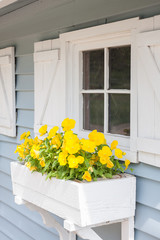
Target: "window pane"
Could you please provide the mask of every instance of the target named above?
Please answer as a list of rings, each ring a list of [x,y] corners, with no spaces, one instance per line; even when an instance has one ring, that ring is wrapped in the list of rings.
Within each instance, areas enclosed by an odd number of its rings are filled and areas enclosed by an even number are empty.
[[[87,51],[83,52],[83,89],[103,89],[104,87],[104,49],[100,49],[100,50],[91,51]]]
[[[130,46],[126,46],[128,47],[121,47],[113,48],[109,48],[109,88],[112,89],[130,89]]]
[[[126,94],[109,94],[109,132],[115,134],[130,135],[130,95]]]
[[[86,130],[92,130],[96,129],[99,131],[103,132],[104,128],[104,95],[102,94],[83,94],[83,128]]]

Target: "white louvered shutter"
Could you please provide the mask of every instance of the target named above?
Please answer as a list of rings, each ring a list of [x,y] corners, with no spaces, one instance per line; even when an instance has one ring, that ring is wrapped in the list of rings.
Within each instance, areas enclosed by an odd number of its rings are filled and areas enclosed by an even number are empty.
[[[62,65],[60,57],[61,56],[60,47],[60,43],[59,38],[55,40],[50,40],[36,43],[35,46],[34,60],[35,74],[35,125],[34,127],[35,133],[38,133],[38,129],[43,125],[46,124],[50,127],[57,125],[59,126],[64,118],[65,114],[65,85],[64,80],[62,77]]]
[[[138,58],[137,62],[138,66],[138,133],[137,146],[139,153],[139,160],[146,163],[155,165],[160,167],[160,30],[154,30],[156,31],[151,31],[138,34],[137,38],[138,54]]]
[[[10,48],[1,49],[0,52],[0,134],[2,134],[14,137],[16,134],[15,113],[15,66],[14,51],[14,47],[8,47]]]

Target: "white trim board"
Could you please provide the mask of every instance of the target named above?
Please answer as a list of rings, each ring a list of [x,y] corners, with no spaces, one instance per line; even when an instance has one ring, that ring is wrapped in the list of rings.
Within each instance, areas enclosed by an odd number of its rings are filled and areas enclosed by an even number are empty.
[[[0,8],[3,8],[13,3],[18,2],[18,0],[0,0]]]

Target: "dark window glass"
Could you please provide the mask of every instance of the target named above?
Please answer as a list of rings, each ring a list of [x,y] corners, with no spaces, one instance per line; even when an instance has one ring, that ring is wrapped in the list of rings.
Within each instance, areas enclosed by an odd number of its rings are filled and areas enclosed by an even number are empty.
[[[96,129],[99,131],[103,132],[104,130],[104,94],[83,94],[83,126],[85,130],[92,130]]]
[[[83,52],[83,89],[103,89],[104,87],[104,49],[99,49],[101,50],[87,51]]]
[[[114,134],[129,135],[130,135],[130,95],[126,94],[109,94],[109,132]]]
[[[109,48],[109,89],[130,89],[130,53],[131,51],[130,46],[125,46],[127,47],[123,47]]]

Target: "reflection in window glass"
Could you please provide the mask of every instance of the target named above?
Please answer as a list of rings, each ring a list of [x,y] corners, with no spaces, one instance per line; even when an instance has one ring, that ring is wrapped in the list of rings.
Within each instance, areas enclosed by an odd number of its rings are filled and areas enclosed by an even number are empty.
[[[129,46],[125,47],[123,47],[109,48],[109,89],[130,89],[130,54],[131,50]]]
[[[102,94],[83,94],[83,126],[85,130],[92,130],[96,129],[99,131],[103,132],[104,130],[104,95]]]
[[[126,94],[109,94],[109,132],[114,134],[129,135],[130,135],[130,95]]]
[[[104,49],[99,49],[101,50],[87,51],[83,52],[83,89],[103,89],[104,87]]]

